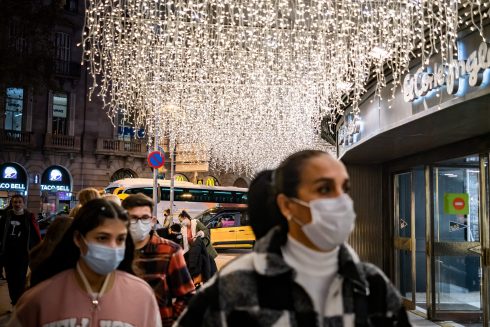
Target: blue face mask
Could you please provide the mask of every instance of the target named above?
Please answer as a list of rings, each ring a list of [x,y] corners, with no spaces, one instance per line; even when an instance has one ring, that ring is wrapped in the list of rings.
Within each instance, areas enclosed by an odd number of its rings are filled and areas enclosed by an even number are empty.
[[[86,255],[80,254],[89,267],[95,272],[100,275],[106,275],[110,273],[116,269],[124,258],[125,252],[125,247],[120,247],[114,248],[94,243],[90,243],[85,241],[88,249]]]

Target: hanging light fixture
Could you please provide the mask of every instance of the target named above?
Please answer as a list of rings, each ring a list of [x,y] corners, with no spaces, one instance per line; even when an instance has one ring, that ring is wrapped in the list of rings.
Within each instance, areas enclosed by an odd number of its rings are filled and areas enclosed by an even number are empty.
[[[177,143],[194,144],[194,150],[209,158],[214,167],[227,170],[240,170],[248,173],[276,165],[284,156],[299,149],[315,147],[326,148],[319,138],[322,119],[326,117],[333,121],[342,114],[348,102],[356,115],[366,82],[373,72],[377,80],[377,95],[386,84],[385,67],[389,68],[394,88],[400,86],[402,75],[408,71],[409,62],[418,56],[425,65],[433,54],[439,53],[445,63],[455,50],[458,29],[468,24],[479,31],[484,40],[481,20],[488,15],[489,3],[479,0],[246,0],[87,0],[87,5],[83,38],[84,55],[94,82],[89,92],[100,97],[108,114],[112,119],[121,111],[137,125],[145,127],[150,136],[157,132]]]

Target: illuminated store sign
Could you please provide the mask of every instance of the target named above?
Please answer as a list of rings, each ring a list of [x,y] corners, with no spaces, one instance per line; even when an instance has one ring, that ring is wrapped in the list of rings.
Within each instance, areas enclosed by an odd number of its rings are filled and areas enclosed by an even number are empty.
[[[445,86],[448,94],[456,94],[463,86],[464,81],[459,81],[469,75],[468,82],[469,86],[474,87],[481,85],[483,78],[483,74],[486,69],[490,68],[490,51],[486,43],[482,42],[477,50],[473,51],[466,60],[459,60],[453,59],[447,64],[435,63],[434,66],[427,71],[421,66],[414,75],[407,74],[403,82],[403,94],[405,102],[411,102],[426,95],[429,91]]]
[[[0,190],[11,191],[24,191],[28,188],[26,186],[27,184],[27,177],[24,169],[19,165],[15,163],[5,163],[0,166]]]
[[[26,189],[25,184],[13,183],[0,183],[0,189],[7,190],[24,190]]]
[[[41,185],[41,191],[59,191],[68,192],[70,191],[70,187],[65,185]]]
[[[46,170],[43,174],[41,178],[41,186],[40,184],[41,191],[56,192],[71,192],[71,178],[67,170],[60,166],[52,166]]]
[[[16,169],[15,168],[11,166],[8,166],[4,169],[3,174],[3,178],[6,179],[16,179],[18,174]]]

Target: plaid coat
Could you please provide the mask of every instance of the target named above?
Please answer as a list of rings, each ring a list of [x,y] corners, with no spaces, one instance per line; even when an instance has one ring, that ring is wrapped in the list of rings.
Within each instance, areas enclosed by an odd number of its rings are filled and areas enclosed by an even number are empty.
[[[314,310],[312,301],[304,289],[294,281],[295,271],[283,261],[280,246],[280,230],[275,228],[257,242],[253,252],[240,257],[228,264],[197,293],[174,326],[213,326],[296,326],[300,327],[311,326],[345,327],[352,326],[410,326],[398,292],[381,271],[375,265],[360,262],[355,252],[346,245],[341,246],[339,253],[339,268],[327,294],[325,317],[320,317]]]
[[[153,288],[160,310],[162,321],[162,326],[171,326],[174,321],[178,317],[193,294],[195,287],[186,265],[182,250],[179,245],[169,240],[159,237],[156,233],[152,232],[149,242],[141,250],[137,250],[133,264],[134,270],[137,275],[143,279]]]

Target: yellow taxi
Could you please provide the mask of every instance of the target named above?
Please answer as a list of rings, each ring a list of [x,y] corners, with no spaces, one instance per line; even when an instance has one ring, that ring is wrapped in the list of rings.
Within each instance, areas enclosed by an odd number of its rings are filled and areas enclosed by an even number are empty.
[[[246,207],[231,208],[227,207],[216,207],[205,211],[197,216],[196,219],[200,220],[210,231],[212,244],[216,249],[235,248],[251,248],[255,243],[255,236],[250,225],[247,209]]]

